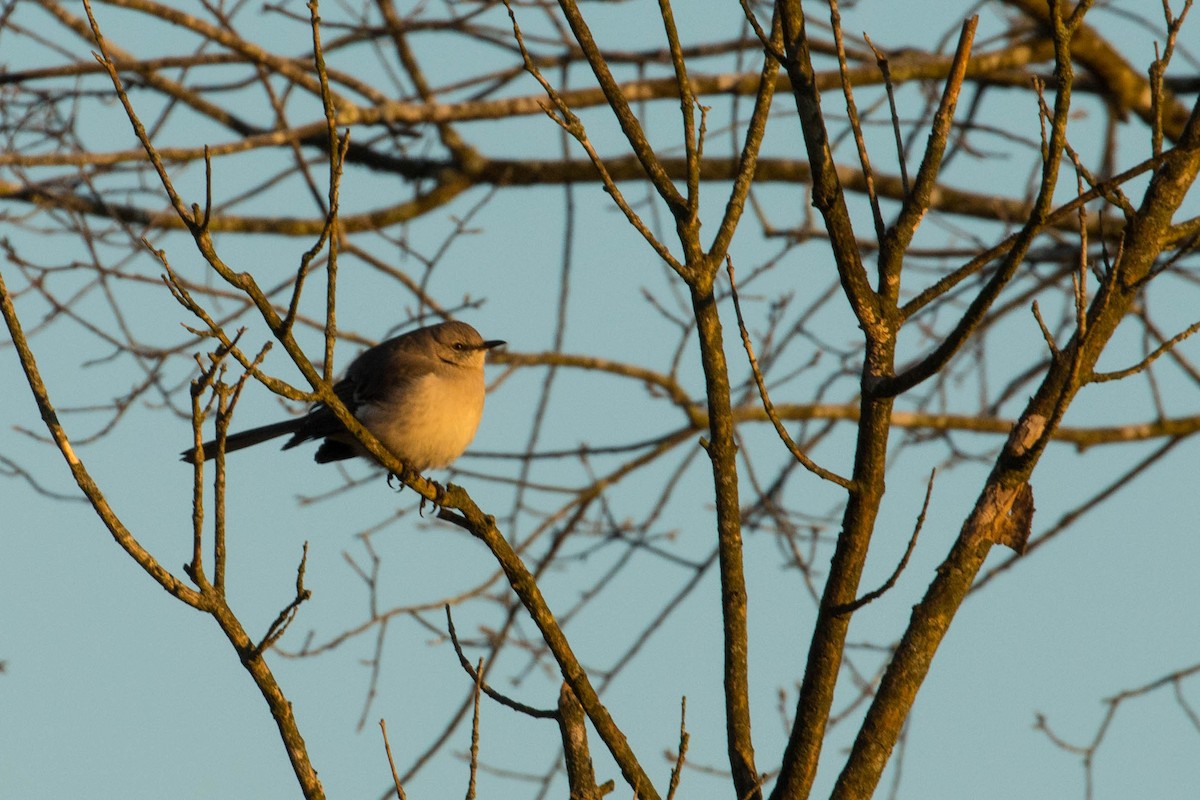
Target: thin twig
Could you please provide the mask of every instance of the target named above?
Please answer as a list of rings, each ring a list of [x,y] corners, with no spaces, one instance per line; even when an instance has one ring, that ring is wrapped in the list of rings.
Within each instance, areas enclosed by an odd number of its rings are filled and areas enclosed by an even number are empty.
[[[830,16],[837,56],[838,66],[848,119],[856,146],[865,183],[866,191],[874,222],[877,241],[882,244],[884,237],[884,224],[878,197],[875,188],[874,176],[867,149],[848,71],[849,71],[843,36],[840,13],[837,0],[829,0]],[[907,191],[907,178],[905,174],[904,183]],[[888,95],[891,97],[890,81]]]
[[[1038,302],[1034,300],[1031,305],[1031,309],[1037,323],[1052,357],[1058,357],[1061,352],[1055,341],[1052,333],[1046,324],[1041,314]]]
[[[1197,321],[1161,345],[1136,364],[1124,369],[1107,372],[1094,373],[1089,377],[1088,382],[1093,383],[1100,383],[1122,379],[1138,373],[1144,370],[1163,355],[1171,351],[1174,347],[1200,330],[1200,321]]]
[[[470,663],[466,658],[458,638],[451,614],[450,605],[446,604],[444,608],[447,620],[448,632],[461,666],[475,683],[482,687],[482,691],[495,701],[513,710],[534,718],[547,719],[557,719],[558,715],[555,710],[540,709],[520,703],[495,690],[484,681],[482,676]]]
[[[906,196],[911,192],[907,167],[904,145],[896,103],[890,63],[887,55],[874,44],[865,32],[862,37],[875,55],[877,68],[882,76],[889,105],[889,111],[897,153],[897,161],[904,195]]]
[[[682,770],[685,763],[690,737],[686,727],[686,697],[682,697],[681,702],[681,717],[678,749],[674,765],[671,770],[668,791],[666,795],[666,800],[673,800],[680,782]]]
[[[852,489],[851,481],[817,464],[803,452],[791,437],[782,423],[769,396],[765,381],[755,355],[749,333],[745,325],[736,286],[732,259],[726,257],[727,272],[730,282],[730,295],[733,301],[741,337],[764,409],[779,437],[794,458],[812,473],[845,489]]]
[[[279,612],[256,647],[256,652],[260,654],[273,645],[285,632],[295,618],[301,604],[311,598],[312,592],[304,587],[304,577],[306,569],[308,550],[308,541],[303,544],[302,558],[297,569],[295,588],[295,595],[292,601]]]
[[[469,781],[465,800],[475,800],[476,795],[479,749],[480,698],[482,694],[483,672],[484,660],[482,656],[477,663],[474,691],[473,710],[469,763]]]
[[[916,521],[912,535],[901,559],[894,571],[882,586],[862,596],[851,603],[831,609],[832,614],[850,614],[879,598],[894,586],[907,564],[915,548],[919,534],[924,524],[936,473],[936,469],[931,472],[921,511]]]
[[[536,65],[525,44],[524,38],[510,3],[505,0],[515,37],[523,58],[526,70],[540,83],[558,113],[557,117],[549,108],[544,108],[545,113],[576,140],[584,149],[599,175],[605,190],[613,199],[626,218],[663,260],[678,274],[684,275],[687,270],[658,239],[625,198],[609,172],[604,162],[589,140],[582,122],[562,97],[543,75]],[[677,206],[683,207],[683,200],[676,191]],[[673,187],[669,177],[664,176],[664,180]]]
[[[406,795],[404,791],[396,768],[387,734],[386,721],[381,718],[380,725],[387,758],[391,772],[396,793],[397,800],[406,800]]]

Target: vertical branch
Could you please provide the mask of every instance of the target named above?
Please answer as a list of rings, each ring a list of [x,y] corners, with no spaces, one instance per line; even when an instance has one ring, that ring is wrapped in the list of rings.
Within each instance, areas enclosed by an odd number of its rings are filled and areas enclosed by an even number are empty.
[[[1163,131],[1163,114],[1164,92],[1163,81],[1166,69],[1171,60],[1179,32],[1194,0],[1185,0],[1183,9],[1177,17],[1171,11],[1169,2],[1164,0],[1163,9],[1167,31],[1167,39],[1163,53],[1159,53],[1159,45],[1155,41],[1155,58],[1149,69],[1151,145],[1153,156],[1158,157],[1162,154]]]
[[[840,671],[851,617],[844,609],[853,608],[884,491],[884,478],[892,405],[891,399],[864,396],[861,405],[852,484],[815,624],[792,727],[772,799],[808,797],[814,781]],[[880,350],[878,355],[891,359],[891,350]]]
[[[321,239],[328,235],[329,255],[327,264],[326,309],[324,340],[323,377],[326,382],[331,382],[334,376],[334,347],[336,340],[336,292],[338,244],[339,240],[338,221],[340,181],[344,156],[349,144],[349,130],[339,142],[336,126],[336,110],[326,67],[320,33],[319,0],[308,0],[315,66],[321,87],[321,96],[327,131],[327,147],[329,154],[329,177],[328,212]]]
[[[751,799],[761,797],[760,779],[754,762],[749,701],[748,661],[748,601],[744,570],[737,464],[737,450],[727,363],[724,354],[722,329],[711,287],[705,292],[692,286],[692,301],[709,406],[709,439],[704,445],[712,466],[717,518],[718,552],[724,644],[724,680],[727,744],[734,784],[738,797]]]
[[[726,254],[749,193],[774,91],[782,29],[778,13],[773,16],[770,40],[765,42],[764,64],[760,74],[758,91],[723,220],[701,269],[685,273],[694,279],[689,282],[705,380],[709,414],[709,438],[706,448],[712,466],[717,515],[718,552],[724,643],[724,677],[727,747],[735,790],[739,798],[761,798],[761,781],[755,764],[749,698],[748,661],[748,598],[742,552],[741,513],[730,383],[724,352],[723,335],[712,287],[716,272]],[[670,792],[673,796],[680,776],[673,772]],[[686,744],[681,742],[680,766]]]
[[[220,384],[215,387],[217,419],[216,425],[217,455],[215,459],[213,494],[214,511],[213,520],[213,559],[214,577],[213,590],[222,595],[225,590],[226,558],[227,558],[226,535],[227,508],[226,504],[227,474],[224,443],[228,433],[232,410],[229,403],[229,391],[227,386]],[[193,563],[197,574],[192,575],[193,579],[204,588],[203,576],[199,559],[194,559]],[[196,460],[194,470],[199,473],[202,469],[202,456]],[[249,376],[248,370],[243,376]]]
[[[813,174],[813,203],[822,214],[836,260],[841,285],[865,335],[866,347],[861,377],[862,388],[857,439],[851,485],[842,524],[819,607],[791,731],[772,798],[803,798],[811,792],[841,666],[851,614],[838,611],[850,607],[856,597],[883,494],[892,400],[874,391],[894,371],[896,312],[885,310],[880,298],[870,286],[831,153],[799,0],[779,0],[777,7],[783,19],[785,60]]]
[[[583,710],[568,684],[564,682],[560,689],[557,711],[565,764],[571,800],[600,800],[602,795],[595,783],[595,774],[587,739],[587,732]]]
[[[675,763],[671,771],[669,785],[666,800],[674,800],[680,783],[683,768],[686,759],[690,738],[686,726],[686,696],[681,701],[680,739]]]
[[[465,796],[466,800],[475,800],[477,789],[477,775],[478,771],[479,743],[480,705],[482,693],[484,660],[480,658],[477,664],[475,672],[476,677],[473,695],[473,711],[471,731],[471,739],[469,755],[469,779],[467,791]]]
[[[253,361],[244,370],[236,384],[231,387],[221,382],[213,383],[213,390],[216,395],[217,413],[216,431],[217,451],[214,474],[213,561],[214,574],[212,588],[216,594],[224,596],[227,558],[226,545],[226,487],[225,440],[234,410],[248,379],[258,370],[270,348],[267,342]],[[236,343],[241,335],[240,330],[230,346],[219,347],[213,360],[212,371],[217,371],[226,355],[236,348]],[[194,553],[193,562],[194,573],[188,573],[205,592],[209,588],[205,583],[199,557]],[[203,451],[201,447],[194,470],[198,477],[202,473]],[[199,545],[199,530],[197,526],[197,548]],[[199,436],[198,421],[196,435]]]
[[[688,76],[681,43],[669,0],[659,0],[660,13],[666,33],[680,99],[687,175],[686,182],[687,192],[686,209],[676,210],[677,222],[688,227],[694,225],[699,208],[699,186],[701,166],[701,151],[702,143],[698,140],[695,117],[697,102]]]
[[[771,100],[776,66],[764,66],[757,101],[729,203],[712,251],[705,253],[700,243],[698,217],[700,171],[704,130],[695,130],[695,103],[670,2],[660,0],[660,10],[673,63],[683,118],[683,135],[687,166],[687,198],[682,198],[660,163],[573,0],[559,0],[570,27],[630,145],[656,189],[670,209],[685,256],[684,269],[675,268],[689,286],[705,376],[709,413],[709,438],[705,445],[712,467],[716,505],[724,646],[724,682],[728,752],[737,796],[750,799],[761,796],[760,780],[754,761],[749,703],[747,595],[742,548],[741,515],[731,394],[720,321],[713,289],[722,257],[729,244],[749,190]],[[595,724],[597,719],[585,691],[563,672]],[[563,102],[555,100],[565,123],[574,124]],[[554,93],[545,81],[539,79],[554,99]],[[522,44],[527,69],[532,67]],[[773,25],[773,36],[778,36],[778,24]],[[580,132],[571,131],[582,142]]]
[[[197,457],[194,464],[192,493],[193,497],[192,518],[192,557],[190,562],[184,565],[184,570],[198,586],[203,579],[203,530],[204,526],[203,441],[202,427],[212,400],[207,403],[201,402],[215,382],[219,371],[219,364],[217,359],[206,369],[198,356],[196,356],[197,363],[201,365],[201,375],[192,382],[190,387],[191,413],[194,445],[196,449]],[[218,454],[223,455],[224,447],[218,447]]]

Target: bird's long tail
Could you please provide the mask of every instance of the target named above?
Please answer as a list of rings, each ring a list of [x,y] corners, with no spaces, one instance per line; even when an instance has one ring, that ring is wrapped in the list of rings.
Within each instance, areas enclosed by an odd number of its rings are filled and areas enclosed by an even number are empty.
[[[227,436],[225,443],[225,452],[230,452],[248,447],[288,434],[295,433],[305,418],[303,416],[292,419],[243,431]],[[203,444],[202,448],[205,461],[215,458],[217,449],[215,439]],[[196,458],[196,448],[192,447],[181,453],[181,460],[188,463],[194,463]]]

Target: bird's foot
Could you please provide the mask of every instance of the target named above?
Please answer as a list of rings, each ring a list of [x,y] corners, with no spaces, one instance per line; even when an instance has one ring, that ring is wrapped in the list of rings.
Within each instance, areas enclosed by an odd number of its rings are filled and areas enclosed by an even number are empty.
[[[401,479],[393,472],[389,471],[387,475],[387,485],[398,493],[403,491],[405,485]],[[394,485],[393,481],[394,481],[399,485]]]
[[[423,518],[425,506],[428,501],[431,505],[435,516],[443,506],[446,498],[446,489],[440,484],[435,481],[430,481],[434,488],[435,492],[435,496],[433,500],[422,497],[419,508],[419,513]]]

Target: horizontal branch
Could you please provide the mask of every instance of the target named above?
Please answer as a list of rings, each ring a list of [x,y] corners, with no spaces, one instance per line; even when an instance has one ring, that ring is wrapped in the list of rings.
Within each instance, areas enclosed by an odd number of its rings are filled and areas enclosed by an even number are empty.
[[[406,176],[437,175],[441,181],[425,193],[404,202],[358,214],[342,214],[339,221],[347,233],[375,230],[415,219],[479,184],[512,187],[589,183],[601,180],[589,160],[490,160],[483,157],[469,176],[457,171],[449,160],[391,159],[396,172]],[[0,199],[67,209],[159,229],[183,227],[174,211],[153,210],[124,203],[107,203],[92,196],[60,188],[56,183],[26,184],[0,180]],[[1030,202],[940,185],[933,189],[930,207],[940,212],[1004,223],[1028,217]],[[325,225],[324,217],[274,217],[213,214],[207,227],[214,232],[257,233],[307,237],[319,234]],[[759,158],[753,177],[754,183],[808,184],[812,172],[806,159]],[[738,158],[705,158],[701,168],[701,180],[727,182],[737,178]],[[607,170],[615,181],[645,181],[640,164],[631,155],[604,160]],[[880,197],[901,201],[905,195],[900,176],[874,173],[875,190]],[[836,167],[840,184],[849,191],[865,193],[868,185],[860,169],[840,165]],[[159,151],[165,162],[203,159],[203,148],[165,149]],[[665,158],[660,161],[669,178],[682,180],[686,175],[686,161],[681,158]],[[1116,237],[1122,228],[1111,222],[1104,228],[1094,219],[1088,234],[1095,239]],[[139,160],[135,151],[95,155],[101,163],[115,164],[117,157]],[[1078,231],[1078,222],[1066,217],[1051,227]],[[89,154],[66,154],[59,164],[75,159],[86,162]],[[20,166],[45,165],[50,157],[35,157]],[[1183,240],[1194,226],[1182,228],[1175,240]],[[0,154],[0,166],[9,157]]]
[[[398,100],[358,106],[343,102],[337,122],[339,126],[382,124],[410,125],[486,121],[544,114],[545,96],[538,93],[514,97],[431,103]],[[316,94],[315,76],[307,60],[271,54],[226,31],[202,24],[197,18],[175,12],[196,32],[233,50],[229,52],[183,57],[137,59],[126,52],[116,58],[118,69],[149,77],[186,67],[196,75],[204,67],[228,68],[234,65],[263,66]],[[1074,89],[1118,98],[1121,108],[1133,108],[1144,119],[1149,112],[1148,80],[1121,58],[1112,58],[1111,45],[1085,37],[1082,54],[1092,75],[1075,83]],[[1030,82],[1026,67],[1050,61],[1054,50],[1048,38],[1033,38],[972,57],[968,63],[966,80],[1028,90]],[[953,58],[905,51],[889,57],[890,77],[895,85],[917,81],[942,81],[949,73]],[[708,74],[692,72],[690,82],[695,96],[752,96],[759,90],[759,73],[751,72]],[[24,85],[103,72],[88,59],[67,65],[0,74],[0,85]],[[660,100],[678,100],[678,84],[673,76],[621,82],[618,87],[629,103]],[[591,87],[562,92],[563,99],[574,109],[606,106],[603,90]],[[847,70],[846,79],[857,87],[883,84],[883,79],[873,60]],[[332,81],[374,102],[381,96],[371,86],[337,71],[329,73]],[[1166,112],[1168,135],[1178,132],[1187,110],[1172,97]],[[823,91],[839,88],[842,76],[834,69],[815,73],[818,88]],[[1175,76],[1165,84],[1179,93],[1196,91],[1196,78]],[[787,76],[781,74],[776,85],[777,92],[790,92]],[[322,119],[306,127],[325,128]],[[562,61],[534,58],[540,63]],[[1026,7],[1027,3],[1015,0],[1014,4]],[[1046,84],[1054,86],[1047,74]]]
[[[1200,432],[1200,414],[1146,422],[1138,422],[1122,425],[1091,427],[1058,427],[1052,432],[1051,441],[1072,444],[1082,450],[1093,446],[1144,441],[1152,439],[1193,435]],[[1008,435],[1015,425],[1014,420],[958,414],[936,414],[920,412],[892,411],[891,422],[892,427],[916,430]],[[858,422],[859,406],[855,404],[805,404],[789,405],[776,405],[775,410],[780,418],[793,421],[808,420],[829,420]],[[734,413],[738,421],[769,421],[763,409],[755,404],[735,408]]]
[[[552,366],[600,371],[642,382],[663,392],[669,400],[688,414],[690,423],[696,430],[707,430],[708,422],[704,408],[691,398],[682,386],[665,374],[628,363],[599,358],[561,353],[506,353],[490,357],[498,364],[523,367]],[[1200,414],[1116,425],[1089,427],[1057,427],[1052,434],[1052,441],[1074,445],[1081,450],[1094,446],[1188,436],[1200,432]],[[891,426],[911,430],[937,432],[961,432],[1008,436],[1016,421],[1005,418],[957,413],[936,413],[894,410],[891,415]],[[859,422],[860,406],[856,401],[847,403],[773,404],[773,411],[779,419],[793,422],[814,420]],[[770,418],[760,403],[754,402],[733,407],[736,422],[769,422]],[[579,447],[561,451],[561,455],[579,455]],[[656,438],[647,443],[652,444],[661,441]]]

